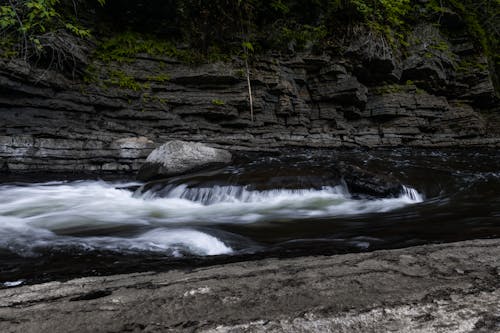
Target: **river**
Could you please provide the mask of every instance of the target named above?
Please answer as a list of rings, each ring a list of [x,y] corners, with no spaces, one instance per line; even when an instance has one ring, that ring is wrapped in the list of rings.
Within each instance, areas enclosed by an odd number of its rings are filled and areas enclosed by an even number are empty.
[[[388,150],[293,150],[271,155],[246,154],[232,165],[221,169],[148,184],[138,183],[128,176],[98,178],[80,175],[20,175],[0,177],[0,287],[81,276],[194,267],[253,258],[330,254],[405,247],[420,244],[500,237],[500,152],[486,149],[470,150],[439,150],[392,149]],[[405,185],[399,195],[382,198],[351,194],[343,182],[332,175],[333,166],[339,161],[354,164],[380,174],[389,174]]]

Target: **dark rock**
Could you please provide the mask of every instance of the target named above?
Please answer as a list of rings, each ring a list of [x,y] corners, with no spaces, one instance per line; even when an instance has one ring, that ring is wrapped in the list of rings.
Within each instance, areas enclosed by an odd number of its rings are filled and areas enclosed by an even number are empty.
[[[5,159],[1,158],[0,159],[0,174],[3,173],[9,173],[9,168],[8,164]]]
[[[312,81],[310,86],[313,100],[318,101],[334,101],[342,104],[357,105],[363,106],[367,101],[367,88],[363,85],[353,76],[341,74],[334,78],[328,76],[324,76]]]
[[[359,61],[354,65],[353,74],[362,82],[369,85],[377,85],[381,83],[398,83],[401,77],[401,64],[394,52],[393,48],[389,45],[382,35],[375,35],[370,31],[359,28],[364,30],[357,32],[357,38],[353,38],[350,44],[347,48],[346,55]]]
[[[140,169],[137,178],[144,181],[155,179],[164,178],[185,173],[196,170],[203,169],[218,165],[218,166],[230,163],[232,159],[231,153],[225,150],[213,148],[201,143],[188,142],[175,140],[166,143],[153,151],[147,158],[145,163]]]
[[[432,57],[415,56],[409,58],[404,62],[404,66],[402,76],[402,81],[417,81],[419,85],[425,88],[431,89],[444,86],[447,84],[447,76],[444,67],[439,59]]]
[[[338,167],[343,179],[345,182],[350,193],[356,195],[367,195],[375,197],[394,197],[400,195],[403,189],[402,185],[394,178],[387,175],[383,175],[366,170],[358,166],[341,162]]]

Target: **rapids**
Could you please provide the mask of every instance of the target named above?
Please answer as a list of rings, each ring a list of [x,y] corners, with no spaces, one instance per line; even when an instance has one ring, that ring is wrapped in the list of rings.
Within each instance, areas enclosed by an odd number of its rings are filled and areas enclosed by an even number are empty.
[[[496,237],[500,229],[500,175],[497,170],[500,160],[499,153],[494,151],[475,152],[394,150],[365,152],[298,151],[280,156],[252,156],[224,169],[147,184],[127,180],[73,179],[33,181],[6,178],[0,185],[0,282],[17,285],[20,281],[43,280],[61,277],[155,269],[168,269],[179,264],[189,267],[214,261],[237,260],[255,256],[290,255],[360,251],[480,237]],[[342,181],[331,177],[329,167],[339,159],[382,173],[390,173],[406,185],[398,196],[384,198],[352,195]]]

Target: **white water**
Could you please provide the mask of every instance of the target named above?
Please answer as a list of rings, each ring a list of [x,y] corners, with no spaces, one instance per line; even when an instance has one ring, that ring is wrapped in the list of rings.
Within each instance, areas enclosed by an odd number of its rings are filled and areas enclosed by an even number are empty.
[[[311,217],[340,216],[370,213],[385,212],[423,201],[421,195],[413,189],[406,188],[400,197],[374,200],[355,200],[340,186],[320,189],[251,191],[244,187],[234,186],[218,186],[196,189],[179,186],[171,188],[165,197],[157,198],[154,193],[134,194],[122,188],[131,184],[115,184],[99,181],[55,182],[23,186],[15,185],[0,186],[0,247],[24,255],[34,255],[38,249],[71,247],[117,251],[154,251],[176,256],[186,253],[200,255],[214,255],[231,253],[232,249],[220,239],[203,231],[196,230],[199,226],[226,223],[254,223],[270,220],[287,220]],[[130,236],[66,236],[72,232],[96,231],[127,226],[142,227],[148,231]]]

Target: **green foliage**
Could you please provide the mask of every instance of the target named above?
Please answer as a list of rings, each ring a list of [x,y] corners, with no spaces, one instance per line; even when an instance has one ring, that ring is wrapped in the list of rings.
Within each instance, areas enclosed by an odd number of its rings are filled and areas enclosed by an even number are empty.
[[[20,55],[27,57],[34,53],[38,54],[42,52],[44,48],[42,41],[42,37],[51,32],[59,30],[65,30],[74,35],[81,38],[88,38],[91,36],[90,29],[85,28],[78,22],[77,17],[71,12],[76,10],[76,2],[65,0],[13,0],[5,4],[0,6],[0,39],[14,39],[16,43],[11,43],[6,51],[14,52]],[[102,6],[106,0],[98,0]],[[72,7],[72,11],[67,9]],[[5,42],[3,47],[6,47]]]
[[[290,12],[290,8],[281,0],[274,0],[270,2],[270,7],[277,12],[281,13],[282,14],[287,14]]]
[[[135,57],[142,53],[154,56],[162,56],[175,58],[183,61],[187,63],[195,63],[199,62],[200,56],[193,51],[189,50],[180,50],[170,41],[162,40],[150,35],[145,35],[129,31],[128,32],[117,34],[110,38],[104,40],[98,47],[95,55],[99,60],[106,62],[133,62]]]
[[[11,6],[5,5],[4,6],[0,6],[0,29],[7,29],[11,27],[16,25],[16,11]]]
[[[245,50],[253,53],[255,51],[252,43],[248,41],[243,41],[242,44],[242,46],[244,49]]]
[[[300,51],[305,49],[309,44],[313,45],[318,43],[326,37],[328,33],[325,26],[321,25],[316,27],[308,25],[300,25],[293,28],[283,27],[281,32],[280,41],[283,45],[289,46],[293,45],[293,48]]]
[[[500,0],[273,0],[174,0],[151,2],[140,2],[132,0],[13,0],[0,2],[0,53],[3,57],[21,55],[28,52],[48,53],[44,36],[64,31],[83,39],[92,38],[91,33],[99,37],[95,58],[105,62],[132,62],[143,53],[159,58],[165,57],[177,59],[188,64],[231,60],[236,57],[251,65],[252,58],[263,52],[271,50],[283,53],[291,53],[307,49],[319,52],[343,51],[346,35],[362,32],[384,37],[383,48],[388,46],[403,51],[407,44],[406,38],[411,26],[418,22],[441,24],[442,18],[454,11],[466,22],[466,28],[490,59],[490,65],[495,63],[500,67]],[[436,41],[427,48],[426,58],[440,56],[451,52],[446,42]],[[116,75],[113,81],[134,90],[133,81]],[[168,76],[147,78],[152,82],[164,82],[168,80]]]
[[[0,6],[0,27],[4,33],[9,32],[16,32],[31,36],[42,34],[55,29],[64,28],[70,32],[80,37],[86,37],[90,36],[90,31],[81,27],[77,23],[69,22],[67,17],[65,17],[65,13],[61,12],[60,8],[65,8],[61,0],[19,0],[10,2],[9,5]],[[99,0],[99,3],[104,4],[104,0]],[[74,19],[75,15],[69,18]]]
[[[67,30],[76,36],[80,37],[81,38],[87,38],[91,37],[91,34],[90,29],[86,29],[68,22],[68,23],[65,24],[66,31]]]
[[[404,25],[408,18],[408,14],[411,9],[411,0],[329,0],[328,10],[332,16],[338,13],[348,14],[352,17],[371,22],[376,22],[383,25],[387,25],[396,28]]]
[[[488,57],[492,67],[496,67],[496,80],[497,88],[500,89],[500,4],[500,0],[431,0],[427,5],[428,12],[436,14],[439,19],[445,13],[451,9],[459,14],[465,21],[467,30],[474,38],[477,46],[482,48]],[[468,64],[463,62],[458,64],[458,69],[465,70],[465,66],[470,66],[471,70],[475,68],[473,64]]]
[[[382,6],[382,10],[376,11],[377,19],[381,20],[385,19],[387,23],[392,26],[397,27],[402,26],[408,18],[407,15],[411,8],[410,4],[410,0],[379,0],[380,5]]]
[[[59,2],[59,0],[27,0],[25,1],[9,2],[9,5],[0,6],[0,26],[1,30],[0,37],[5,38],[17,36],[20,43],[20,53],[26,54],[29,48],[39,52],[42,48],[39,38],[40,35],[52,29],[56,25],[59,15],[54,8]]]

